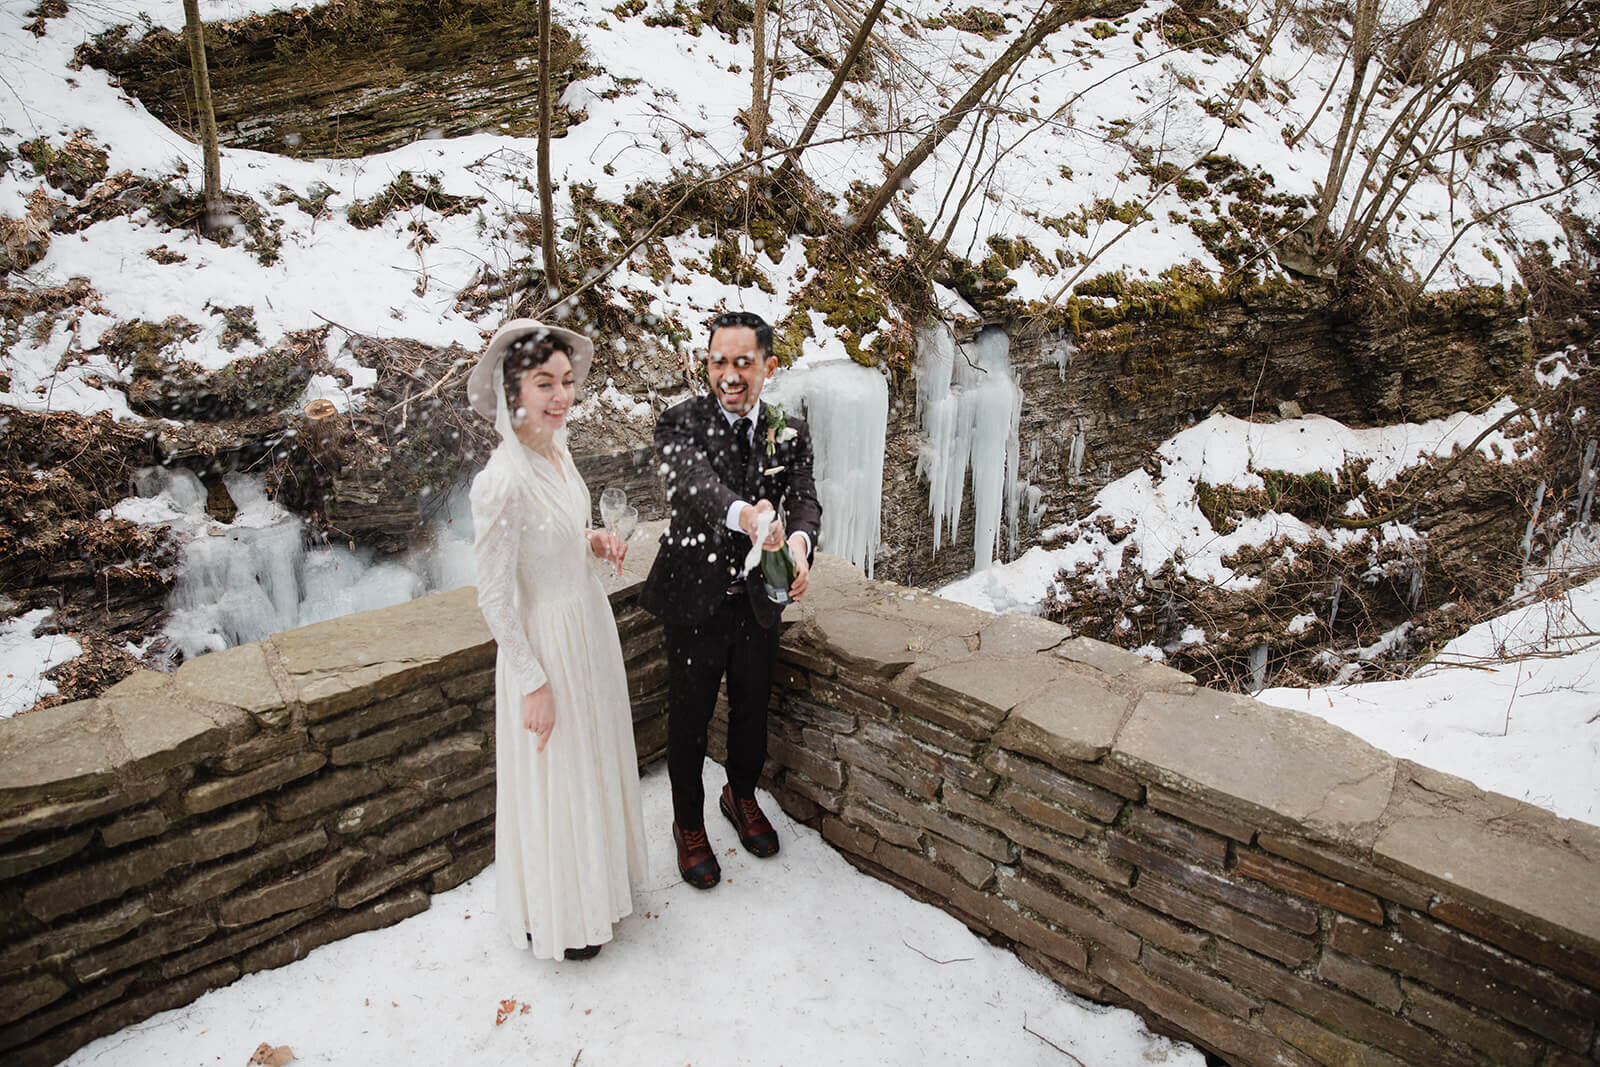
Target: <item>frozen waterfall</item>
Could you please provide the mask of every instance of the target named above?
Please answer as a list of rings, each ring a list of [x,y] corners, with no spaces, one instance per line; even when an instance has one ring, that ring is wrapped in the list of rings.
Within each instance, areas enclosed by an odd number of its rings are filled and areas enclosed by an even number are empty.
[[[183,543],[176,579],[169,597],[166,633],[172,645],[186,659],[349,613],[403,603],[426,593],[473,583],[470,516],[464,491],[451,494],[442,517],[428,524],[429,544],[399,561],[375,561],[372,551],[310,544],[303,522],[268,497],[259,479],[245,474],[225,474],[222,481],[238,510],[231,523],[218,522],[206,515],[206,488],[194,473],[181,467],[142,469],[135,478],[136,496],[116,505],[116,516],[144,524],[170,524]]]
[[[971,476],[974,517],[974,570],[984,570],[994,562],[1002,518],[1008,528],[1010,547],[1015,548],[1020,498],[1019,467],[1019,426],[1022,396],[1009,363],[1009,336],[999,327],[985,328],[970,345],[958,344],[948,327],[938,323],[918,331],[917,404],[924,436],[916,472],[928,481],[934,552],[940,547],[945,529],[953,536],[958,528],[969,469]]]
[[[818,495],[823,511],[819,548],[849,560],[871,577],[881,538],[881,490],[888,410],[888,386],[882,373],[848,360],[837,360],[805,366],[780,375],[766,388],[766,398],[806,418],[814,445]]]

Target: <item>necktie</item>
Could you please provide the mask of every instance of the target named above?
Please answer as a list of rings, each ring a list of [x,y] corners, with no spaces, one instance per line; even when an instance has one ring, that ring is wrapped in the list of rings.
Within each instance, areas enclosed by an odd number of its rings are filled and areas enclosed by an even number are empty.
[[[752,421],[747,417],[740,417],[733,423],[732,430],[735,439],[739,464],[736,476],[737,482],[735,488],[741,493],[749,493]],[[742,533],[725,534],[731,579],[738,582],[741,572],[741,563],[749,546],[748,540]]]
[[[741,417],[734,422],[733,431],[737,445],[741,464],[740,472],[742,477],[748,465],[752,450],[750,440],[752,421],[747,417]]]

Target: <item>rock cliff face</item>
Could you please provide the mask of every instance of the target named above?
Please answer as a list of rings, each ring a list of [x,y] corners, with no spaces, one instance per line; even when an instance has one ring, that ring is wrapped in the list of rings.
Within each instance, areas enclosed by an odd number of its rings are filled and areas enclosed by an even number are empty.
[[[1049,356],[1058,339],[1025,323],[1011,323],[1012,359],[1024,397],[1020,428],[1022,475],[1043,493],[1042,527],[1061,526],[1089,513],[1100,488],[1145,463],[1156,444],[1218,409],[1242,418],[1316,412],[1357,426],[1420,420],[1481,406],[1508,393],[1567,408],[1567,417],[1552,420],[1535,463],[1522,467],[1467,462],[1417,501],[1407,521],[1430,536],[1423,612],[1467,590],[1498,597],[1510,568],[1488,581],[1487,563],[1515,558],[1534,485],[1544,477],[1555,495],[1576,479],[1589,411],[1600,411],[1600,398],[1582,377],[1556,391],[1532,385],[1523,307],[1499,294],[1475,291],[1436,296],[1406,314],[1338,299],[1323,288],[1282,285],[1245,294],[1164,303],[1126,299],[1111,307],[1081,307],[1076,353],[1062,365]],[[348,342],[355,357],[380,372],[363,413],[339,418],[340,433],[312,433],[301,412],[285,410],[218,422],[198,421],[164,431],[155,442],[131,431],[121,446],[102,441],[98,470],[109,464],[121,472],[58,500],[86,500],[84,514],[54,516],[93,523],[96,511],[122,495],[128,471],[155,461],[193,466],[209,484],[235,465],[261,468],[279,499],[331,533],[386,552],[404,552],[421,533],[419,503],[476,467],[492,445],[487,428],[458,401],[464,351],[356,337]],[[12,560],[8,580],[12,598],[25,606],[72,605],[63,627],[122,640],[158,629],[171,570],[160,538],[129,556],[143,561],[136,584],[92,573],[91,561],[39,541],[20,512],[7,518],[12,536],[38,558]],[[920,432],[910,376],[893,383],[883,486],[884,547],[875,574],[907,585],[932,586],[966,573],[972,565],[972,515],[933,553],[927,487],[916,474]],[[1114,603],[1083,603],[1058,617],[1083,633],[1109,640],[1157,640],[1201,609],[1239,642],[1257,643],[1275,613],[1322,610],[1339,560],[1329,559],[1316,574],[1284,576],[1318,592],[1289,591],[1269,603],[1171,584],[1163,596],[1141,587],[1134,572]],[[649,421],[607,416],[604,408],[573,428],[573,448],[592,490],[620,484],[648,521],[666,514],[650,448]],[[1369,589],[1359,611],[1345,611],[1353,639],[1380,632],[1409,615],[1412,607],[1390,587]],[[42,436],[22,433],[29,420],[13,420],[2,437],[16,469],[51,466]],[[1111,629],[1130,600],[1148,612],[1132,635]],[[1039,541],[1039,528],[1025,525],[1015,536],[1018,552]],[[70,697],[91,696],[114,676],[71,688]],[[95,619],[114,584],[115,618]],[[1082,464],[1073,471],[1072,439],[1082,432]],[[1182,663],[1214,681],[1216,665]],[[1010,558],[1010,531],[1001,532],[1001,559]],[[609,375],[604,348],[593,380]]]
[[[446,1],[438,3],[341,4],[260,15],[207,26],[207,47],[219,135],[223,145],[300,156],[358,156],[385,151],[429,135],[456,136],[488,127],[518,134],[535,130],[538,112],[537,65],[524,62],[537,41],[530,12],[518,4]],[[114,73],[124,88],[175,130],[194,128],[183,34],[156,30],[137,40],[103,36],[81,47],[80,59]],[[552,30],[553,90],[559,95],[580,68],[581,45],[559,24]],[[583,116],[556,105],[552,121],[557,135]]]
[[[1357,427],[1419,421],[1482,407],[1497,397],[1523,391],[1517,376],[1529,363],[1529,338],[1522,301],[1491,290],[1470,290],[1428,297],[1408,312],[1373,301],[1342,299],[1321,286],[1282,285],[1242,295],[1138,307],[1129,302],[1083,315],[1075,352],[1063,368],[1040,353],[1054,339],[1013,324],[1012,359],[1024,398],[1019,431],[1023,477],[1043,491],[1045,527],[1088,514],[1097,491],[1139,466],[1158,443],[1220,409],[1239,418],[1275,418],[1284,413],[1320,414]],[[954,540],[933,553],[925,487],[917,482],[915,382],[903,381],[892,400],[889,452],[885,465],[884,530],[899,532],[878,559],[879,574],[904,583],[925,586],[953,579],[972,567],[970,512]],[[1084,441],[1082,464],[1075,475],[1071,463],[1072,438],[1081,431]],[[1034,542],[1035,530],[1019,530],[1019,551]]]

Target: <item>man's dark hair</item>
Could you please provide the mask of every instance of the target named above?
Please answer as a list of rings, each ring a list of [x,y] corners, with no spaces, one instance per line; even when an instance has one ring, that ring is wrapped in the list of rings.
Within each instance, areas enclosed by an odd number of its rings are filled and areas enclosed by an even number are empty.
[[[557,350],[571,358],[572,353],[564,340],[546,330],[537,330],[520,337],[508,347],[502,363],[504,389],[509,410],[517,412],[520,393],[520,379],[525,372],[543,365]]]
[[[773,338],[772,327],[759,315],[746,311],[728,311],[718,315],[709,323],[708,340],[713,337],[718,330],[725,327],[738,328],[751,328],[755,333],[757,344],[764,360],[769,359],[773,356]]]

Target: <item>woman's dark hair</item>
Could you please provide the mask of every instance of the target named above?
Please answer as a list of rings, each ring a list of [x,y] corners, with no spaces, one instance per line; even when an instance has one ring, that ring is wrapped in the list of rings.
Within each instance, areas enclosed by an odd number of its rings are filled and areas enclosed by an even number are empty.
[[[523,374],[542,365],[549,360],[554,353],[559,351],[571,358],[570,348],[558,337],[546,331],[536,331],[527,334],[513,342],[507,349],[502,365],[504,390],[508,408],[514,415],[517,410],[520,393],[520,381]]]

